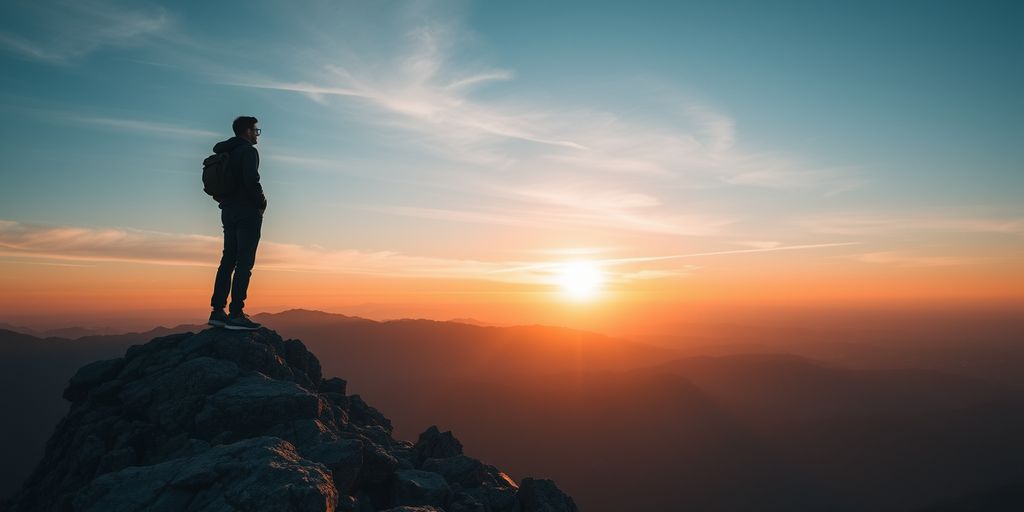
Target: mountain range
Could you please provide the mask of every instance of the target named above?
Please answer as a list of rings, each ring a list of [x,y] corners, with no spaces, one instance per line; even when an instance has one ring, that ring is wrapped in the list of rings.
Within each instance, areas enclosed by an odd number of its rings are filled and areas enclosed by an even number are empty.
[[[659,509],[740,510],[946,510],[975,496],[1015,496],[1002,490],[1024,483],[1024,443],[1017,434],[1024,426],[1024,393],[1011,369],[1024,369],[1024,358],[1011,342],[993,339],[885,344],[877,352],[872,341],[782,338],[771,332],[758,344],[756,332],[717,343],[667,347],[554,326],[494,326],[416,319],[378,321],[305,309],[252,317],[285,336],[299,338],[319,359],[326,375],[345,375],[349,388],[389,414],[396,439],[412,439],[432,425],[457,432],[466,449],[504,469],[513,479],[539,473],[554,479],[585,510]],[[58,398],[69,377],[81,364],[122,353],[128,346],[173,333],[202,330],[206,326],[182,325],[147,333],[42,339],[0,330],[4,385],[31,392],[10,396],[5,408],[23,411],[16,421],[4,424],[4,436],[20,440],[3,471],[4,492],[11,492],[42,453],[45,440],[68,406]]]

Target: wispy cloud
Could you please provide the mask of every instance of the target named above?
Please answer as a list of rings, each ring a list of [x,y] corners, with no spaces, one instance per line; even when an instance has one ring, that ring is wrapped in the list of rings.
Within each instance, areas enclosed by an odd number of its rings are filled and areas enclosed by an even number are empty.
[[[553,106],[516,98],[484,103],[469,95],[466,84],[477,86],[496,80],[510,80],[514,75],[507,71],[485,71],[451,82],[447,75],[467,73],[453,68],[455,64],[430,41],[445,37],[445,32],[428,26],[412,31],[411,54],[395,59],[390,67],[363,68],[320,61],[320,76],[307,82],[284,82],[267,79],[223,80],[223,84],[303,93],[322,103],[324,96],[342,96],[361,100],[378,108],[372,121],[419,134],[423,146],[453,160],[526,169],[537,176],[553,169],[585,175],[598,171],[656,176],[666,179],[684,179],[696,174],[720,179],[722,183],[777,188],[804,188],[833,185],[828,181],[835,180],[848,190],[854,186],[839,170],[808,168],[791,157],[776,154],[743,152],[737,148],[734,121],[710,107],[667,96],[665,100],[677,114],[683,131],[673,131],[625,118],[602,109]],[[515,140],[538,143],[534,148],[508,144]]]
[[[135,132],[139,131],[187,137],[196,137],[208,139],[220,137],[224,134],[212,131],[178,126],[173,124],[149,121],[103,117],[93,117],[72,115],[67,118],[72,121],[91,124]]]
[[[915,254],[898,251],[881,251],[851,255],[851,259],[866,263],[898,266],[903,267],[939,267],[964,265],[981,263],[988,260],[983,258],[971,257],[940,256]]]
[[[424,207],[413,207],[389,205],[348,205],[354,209],[427,219],[480,224],[543,227],[538,221],[518,216],[514,212],[504,213],[499,213],[465,210]]]
[[[548,209],[520,209],[496,207],[481,208],[477,210],[448,208],[414,207],[391,205],[366,205],[348,204],[348,208],[426,219],[478,224],[524,226],[540,229],[563,230],[569,227],[593,227],[613,231],[638,232],[687,236],[711,236],[719,234],[727,226],[733,223],[734,219],[695,214],[667,214],[663,215],[637,214],[615,208]]]
[[[220,237],[128,229],[36,225],[9,221],[0,221],[0,256],[26,258],[60,263],[77,262],[121,262],[160,265],[214,267],[218,264],[223,241]],[[278,243],[264,239],[260,246],[259,265],[260,270],[295,272],[334,273],[385,277],[482,279],[494,281],[547,284],[545,277],[529,273],[496,275],[492,271],[506,267],[509,263],[472,260],[422,257],[391,251],[332,250],[317,246]]]
[[[588,259],[591,263],[606,267],[610,266],[644,262],[649,262],[696,257],[720,255],[797,250],[857,245],[862,242],[835,242],[837,243],[808,244],[755,249],[717,251],[653,256],[646,256],[622,258]],[[519,266],[509,267],[497,270],[494,272],[518,272],[526,270],[545,269],[561,266],[563,262],[539,262]]]
[[[654,270],[648,269],[631,272],[622,272],[619,277],[621,281],[630,281],[649,280],[690,276],[694,274],[696,270],[703,267],[695,265],[685,265],[685,266],[673,269],[662,269]]]
[[[895,212],[890,214],[853,212],[836,214],[821,214],[796,220],[792,223],[801,228],[817,233],[852,235],[876,235],[900,232],[919,231],[962,233],[986,233],[1024,236],[1024,218],[1006,217],[956,216],[944,211],[928,211],[926,212]]]
[[[62,64],[91,53],[105,46],[120,46],[133,44],[148,37],[163,33],[171,27],[172,20],[168,12],[159,6],[143,2],[117,2],[97,0],[75,0],[71,1],[27,2],[11,2],[6,4],[0,24],[0,47],[25,58],[55,64]]]
[[[736,241],[735,244],[743,246],[747,246],[752,247],[758,249],[770,249],[775,248],[781,246],[781,242],[775,241]]]
[[[95,266],[88,264],[65,263],[42,261],[29,261],[9,260],[4,263],[32,265],[54,266],[61,267],[84,268],[91,268]]]
[[[618,250],[617,248],[601,247],[571,247],[569,248],[550,248],[525,250],[524,252],[538,254],[562,256],[569,255],[589,255],[610,252],[614,250]]]
[[[467,194],[487,194],[558,208],[562,218],[582,217],[584,223],[604,222],[614,226],[634,225],[641,230],[678,234],[694,232],[674,225],[677,220],[687,221],[686,215],[679,215],[679,202],[665,191],[716,186],[804,190],[828,195],[855,188],[860,182],[850,177],[853,170],[808,165],[791,155],[743,149],[735,120],[705,102],[696,102],[652,84],[650,90],[631,90],[628,95],[662,103],[664,118],[657,122],[602,107],[529,98],[516,91],[514,70],[458,59],[466,49],[458,46],[465,36],[457,23],[417,17],[418,23],[404,33],[395,54],[371,60],[332,48],[346,46],[343,42],[304,52],[301,67],[287,71],[232,71],[212,80],[226,85],[300,93],[348,118],[359,115],[365,122],[404,132],[403,143],[447,160],[470,166],[465,173],[483,177]],[[548,192],[557,179],[587,185]],[[403,204],[405,213],[427,216],[443,215]],[[477,94],[485,87],[493,87],[502,94]],[[464,212],[460,218],[481,218]],[[423,166],[425,173],[438,166]]]
[[[203,235],[111,228],[87,228],[28,224],[11,221],[0,221],[0,255],[29,257],[70,261],[127,262],[163,265],[214,266],[218,264],[223,242],[222,238]],[[450,260],[410,256],[391,251],[366,252],[351,250],[329,250],[321,247],[261,241],[260,267],[268,270],[314,272],[331,272],[389,276],[466,277],[491,268],[492,264],[467,260]]]
[[[556,250],[558,260],[514,261],[484,261],[465,259],[423,257],[391,251],[367,251],[327,249],[322,247],[280,243],[265,240],[260,243],[259,269],[280,271],[354,274],[393,277],[456,278],[535,284],[549,284],[556,282],[566,258],[583,259],[600,267],[610,283],[688,275],[700,267],[693,265],[659,268],[643,264],[699,256],[817,248],[850,245],[857,242],[787,246],[773,248],[618,258],[594,258],[586,255],[602,251],[596,248]],[[63,264],[90,262],[123,262],[164,265],[215,267],[219,261],[223,240],[219,237],[117,228],[87,228],[67,226],[50,226],[0,220],[0,256]]]

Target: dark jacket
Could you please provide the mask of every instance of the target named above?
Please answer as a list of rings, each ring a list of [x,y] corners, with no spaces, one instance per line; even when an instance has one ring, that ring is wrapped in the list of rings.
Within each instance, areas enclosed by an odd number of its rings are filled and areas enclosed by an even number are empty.
[[[215,153],[231,152],[228,163],[228,169],[236,184],[236,188],[231,192],[223,196],[213,196],[218,202],[221,209],[227,206],[252,206],[262,211],[266,209],[267,201],[259,181],[260,177],[258,172],[259,162],[259,156],[258,152],[251,142],[243,138],[236,136],[218,143],[212,148]]]

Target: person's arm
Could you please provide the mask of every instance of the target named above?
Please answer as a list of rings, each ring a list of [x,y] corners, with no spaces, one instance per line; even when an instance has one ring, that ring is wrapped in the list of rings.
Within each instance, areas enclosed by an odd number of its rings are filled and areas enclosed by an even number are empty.
[[[242,169],[242,179],[244,191],[256,204],[260,205],[260,210],[265,210],[267,205],[267,201],[263,191],[262,186],[259,181],[260,178],[258,170],[259,164],[259,158],[258,153],[255,148],[250,148],[243,152],[241,165]]]

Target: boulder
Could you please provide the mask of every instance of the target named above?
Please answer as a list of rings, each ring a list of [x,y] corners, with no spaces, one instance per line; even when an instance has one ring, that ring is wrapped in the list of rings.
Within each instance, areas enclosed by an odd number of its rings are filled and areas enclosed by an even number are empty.
[[[396,470],[392,486],[392,493],[395,505],[419,505],[442,506],[446,503],[451,492],[447,483],[441,475],[425,471],[413,469]]]
[[[519,490],[518,496],[522,512],[577,512],[578,510],[574,500],[559,489],[551,479],[535,479],[527,477],[522,480]]]
[[[85,398],[90,389],[115,377],[121,370],[125,363],[124,358],[115,358],[117,359],[103,360],[94,362],[80,368],[70,380],[68,386],[63,393],[63,397],[72,402],[79,401]]]
[[[434,424],[425,431],[419,435],[419,439],[413,447],[420,461],[424,461],[429,458],[442,458],[451,457],[463,454],[463,448],[461,444],[454,436],[451,431],[441,432]]]
[[[168,510],[266,510],[303,512],[334,511],[337,505],[338,495],[325,466],[301,458],[290,443],[273,437],[260,437],[214,447],[195,457],[183,457],[148,466],[130,467],[100,476],[79,490],[73,500],[74,510],[86,512]]]

